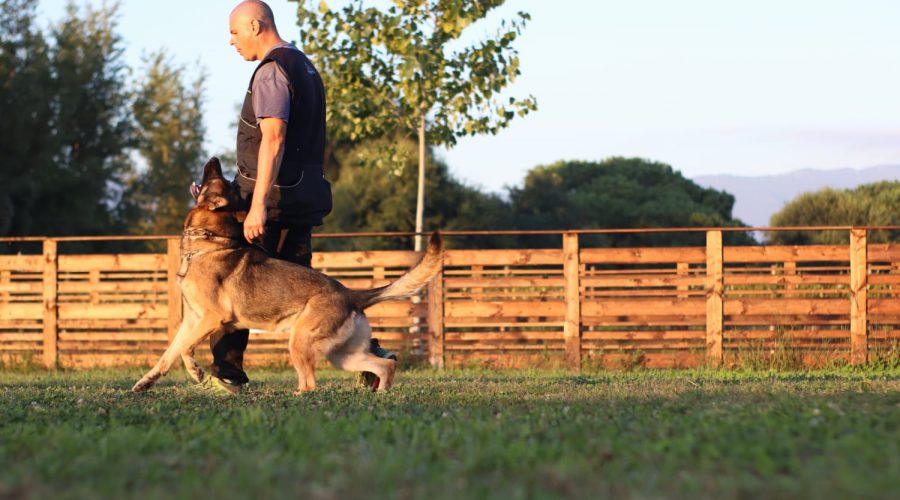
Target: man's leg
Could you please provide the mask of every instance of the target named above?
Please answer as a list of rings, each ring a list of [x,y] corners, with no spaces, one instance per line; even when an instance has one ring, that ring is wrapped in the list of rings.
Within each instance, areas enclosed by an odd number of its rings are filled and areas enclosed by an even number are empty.
[[[243,368],[243,357],[248,344],[249,336],[249,330],[244,329],[235,331],[217,338],[211,338],[210,343],[213,356],[213,361],[210,367],[211,374],[222,381],[230,392],[240,392],[240,386],[249,382],[249,378]],[[269,256],[286,260],[295,261],[294,259],[281,257],[278,252],[285,247],[286,238],[290,233],[285,234],[285,228],[280,224],[273,222],[267,224],[263,239],[257,246],[261,247]],[[311,261],[309,228],[306,228],[306,239],[302,240],[302,230],[300,240],[306,242],[305,252],[295,244],[291,249],[292,254],[306,255],[302,262],[297,262],[309,267]]]
[[[299,264],[307,268],[311,268],[312,253],[311,234],[311,227],[307,226],[283,226],[277,234],[277,240],[273,246],[270,255],[280,259]]]
[[[213,362],[209,369],[212,375],[231,385],[236,386],[245,384],[250,380],[243,369],[243,355],[248,343],[249,335],[249,330],[239,330],[224,335],[216,340],[211,338],[211,348],[213,356]]]

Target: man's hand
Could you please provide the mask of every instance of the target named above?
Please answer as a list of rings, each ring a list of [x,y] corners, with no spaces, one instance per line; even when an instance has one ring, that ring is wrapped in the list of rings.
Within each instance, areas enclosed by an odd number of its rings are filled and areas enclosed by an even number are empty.
[[[244,236],[247,241],[252,244],[257,239],[261,239],[265,232],[266,212],[265,206],[261,206],[253,205],[249,211],[243,225]]]

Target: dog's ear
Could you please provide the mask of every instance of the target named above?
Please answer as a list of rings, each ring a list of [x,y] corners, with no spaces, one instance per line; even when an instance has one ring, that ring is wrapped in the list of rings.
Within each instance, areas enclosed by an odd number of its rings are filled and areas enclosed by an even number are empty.
[[[203,202],[209,210],[213,211],[224,207],[228,205],[228,199],[218,193],[215,193],[204,196]]]
[[[197,182],[192,182],[190,188],[189,187],[190,193],[196,202],[200,193],[200,187],[195,183]]]

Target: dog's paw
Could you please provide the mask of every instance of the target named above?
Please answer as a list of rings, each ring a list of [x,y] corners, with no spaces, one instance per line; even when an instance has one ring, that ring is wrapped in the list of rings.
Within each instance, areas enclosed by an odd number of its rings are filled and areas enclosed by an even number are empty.
[[[151,388],[154,384],[158,377],[156,378],[146,376],[141,379],[133,386],[131,390],[136,393],[145,391]]]

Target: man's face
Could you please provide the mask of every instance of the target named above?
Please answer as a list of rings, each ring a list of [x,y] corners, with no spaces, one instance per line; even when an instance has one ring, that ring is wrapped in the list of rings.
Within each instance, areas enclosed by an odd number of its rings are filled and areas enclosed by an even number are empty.
[[[256,52],[258,28],[252,20],[246,16],[233,14],[229,19],[230,43],[245,60],[250,61],[258,60],[258,56]]]

